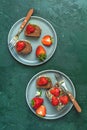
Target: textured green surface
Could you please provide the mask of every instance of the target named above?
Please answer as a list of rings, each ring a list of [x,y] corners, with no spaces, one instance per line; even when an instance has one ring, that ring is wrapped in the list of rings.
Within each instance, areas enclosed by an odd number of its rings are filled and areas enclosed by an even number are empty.
[[[0,130],[55,130],[87,130],[87,0],[0,0]],[[63,72],[69,76],[73,82],[75,86],[77,95],[76,97],[80,104],[82,108],[82,114],[77,113],[74,107],[72,109],[67,115],[60,119],[54,120],[48,121],[50,120],[44,120],[36,116],[31,112],[26,103],[25,96],[25,92],[26,86],[31,77],[38,72],[47,69],[55,69]],[[52,24],[55,29],[57,33],[58,39],[58,46],[56,51],[53,57],[46,63],[40,66],[33,67],[25,66],[17,62],[9,53],[7,45],[7,41],[8,33],[11,27],[16,21],[25,16],[29,8],[31,8],[32,6],[35,10],[34,15],[42,17],[48,20]]]

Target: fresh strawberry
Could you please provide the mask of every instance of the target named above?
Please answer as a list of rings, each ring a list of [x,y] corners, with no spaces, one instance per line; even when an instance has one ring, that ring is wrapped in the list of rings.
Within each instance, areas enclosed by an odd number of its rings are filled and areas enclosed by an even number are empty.
[[[53,40],[51,36],[49,35],[45,35],[42,39],[42,41],[43,45],[47,46],[51,46],[53,42]]]
[[[17,45],[15,46],[17,51],[19,52],[23,50],[24,49],[26,45],[24,41],[19,41],[15,44]]]
[[[38,60],[44,61],[46,58],[46,51],[43,46],[39,45],[36,49],[36,56],[40,59]]]
[[[37,85],[42,86],[48,84],[49,80],[48,82],[48,78],[47,78],[43,76],[43,77],[38,78],[37,83]]]
[[[35,109],[39,108],[43,103],[44,99],[43,101],[43,98],[39,97],[34,97],[31,101],[31,106]]]
[[[46,114],[46,107],[43,105],[40,106],[40,107],[36,109],[36,114],[42,117],[44,117]]]
[[[62,95],[64,96],[60,96],[59,99],[62,104],[66,105],[69,101],[69,99],[67,95]]]
[[[35,30],[35,29],[34,25],[30,24],[29,24],[26,26],[26,30],[27,34],[33,33]]]
[[[57,97],[53,96],[52,95],[52,99],[51,103],[53,106],[57,106],[59,103],[59,101]]]
[[[50,92],[52,94],[57,97],[58,96],[60,95],[60,89],[57,87],[55,87],[51,89]]]

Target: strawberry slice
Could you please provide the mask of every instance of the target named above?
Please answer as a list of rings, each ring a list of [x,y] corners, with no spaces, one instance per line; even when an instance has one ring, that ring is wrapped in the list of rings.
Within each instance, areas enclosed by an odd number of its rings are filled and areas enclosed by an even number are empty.
[[[43,103],[44,99],[43,101],[43,98],[39,97],[35,97],[31,100],[31,104],[32,108],[36,109],[40,107]]]
[[[57,106],[59,103],[59,101],[57,97],[53,96],[52,95],[52,99],[51,103],[53,106]]]
[[[29,24],[26,26],[26,30],[27,34],[33,33],[35,30],[35,26],[31,24]]]
[[[62,95],[64,96],[60,96],[59,99],[62,104],[66,105],[69,101],[69,99],[67,95]]]
[[[46,107],[43,105],[40,106],[40,107],[36,109],[36,114],[43,117],[46,115]]]
[[[19,41],[17,42],[15,48],[16,46],[16,51],[18,52],[22,51],[25,47],[26,45],[25,41]]]
[[[51,36],[50,35],[46,35],[41,39],[43,40],[41,40],[43,45],[47,46],[51,46],[53,42],[53,40]]]
[[[48,82],[48,78],[47,78],[43,76],[43,77],[38,78],[37,83],[37,85],[41,86],[46,85],[47,85],[49,81]]]
[[[57,97],[60,95],[60,89],[57,87],[55,87],[51,89],[50,92],[51,94]]]

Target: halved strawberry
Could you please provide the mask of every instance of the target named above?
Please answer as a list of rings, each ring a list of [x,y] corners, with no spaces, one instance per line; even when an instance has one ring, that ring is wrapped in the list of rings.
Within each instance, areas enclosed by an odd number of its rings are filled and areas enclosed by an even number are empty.
[[[27,34],[33,33],[35,30],[35,26],[31,24],[29,24],[26,26],[26,30]]]
[[[46,107],[43,105],[40,106],[40,107],[36,109],[36,114],[43,117],[46,115]]]
[[[52,99],[51,103],[53,106],[57,106],[59,103],[59,101],[57,97],[53,96],[52,95]]]
[[[46,51],[43,46],[39,45],[36,49],[36,56],[40,59],[38,60],[44,61],[46,58]]]
[[[22,51],[25,47],[26,45],[25,41],[18,41],[15,46],[16,48],[17,53],[18,52]]]
[[[43,98],[39,97],[34,97],[31,101],[31,106],[35,109],[39,108],[43,103],[44,99],[43,101]]]
[[[51,94],[57,97],[58,96],[60,95],[60,89],[57,87],[53,87],[50,91]]]
[[[62,104],[66,105],[69,101],[69,99],[67,95],[62,95],[64,96],[60,96],[59,99]]]
[[[47,80],[49,79],[43,76],[39,78],[38,77],[37,84],[37,85],[42,86],[48,84],[49,81]]]
[[[43,40],[41,40],[43,45],[47,46],[51,46],[53,42],[53,40],[51,36],[50,35],[46,35],[41,39]]]

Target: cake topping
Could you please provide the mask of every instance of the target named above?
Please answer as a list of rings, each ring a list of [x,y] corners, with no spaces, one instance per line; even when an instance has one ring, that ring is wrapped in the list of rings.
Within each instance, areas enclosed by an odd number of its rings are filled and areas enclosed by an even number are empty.
[[[28,34],[33,33],[35,30],[35,26],[31,24],[28,24],[26,28],[27,35]]]
[[[16,44],[16,48],[17,52],[18,52],[22,51],[25,47],[26,45],[24,41],[18,41]]]
[[[50,93],[57,97],[58,96],[60,95],[60,89],[57,87],[53,87],[50,91]]]
[[[69,99],[67,95],[62,95],[64,96],[60,96],[59,99],[62,104],[66,105],[69,101]]]
[[[59,101],[57,97],[53,96],[52,97],[51,103],[53,106],[57,106],[59,103]]]
[[[37,85],[41,86],[49,84],[48,83],[48,78],[47,78],[43,76],[39,78],[37,82]]]

